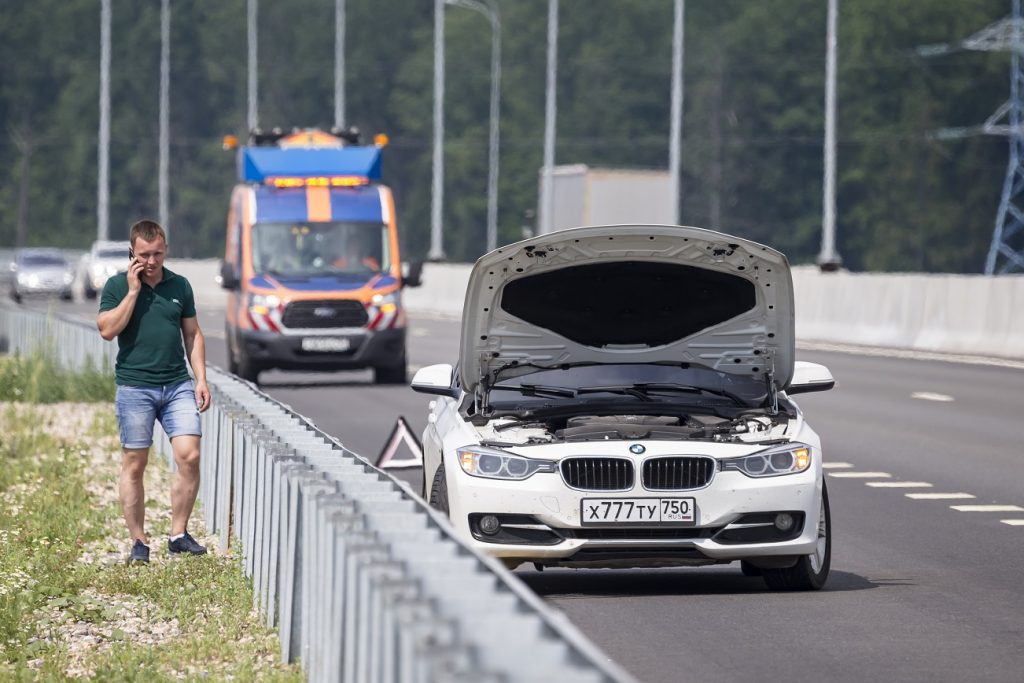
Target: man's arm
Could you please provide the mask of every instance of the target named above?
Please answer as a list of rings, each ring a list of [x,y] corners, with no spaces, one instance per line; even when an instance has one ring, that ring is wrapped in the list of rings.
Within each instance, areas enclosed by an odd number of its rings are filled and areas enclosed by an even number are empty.
[[[97,319],[97,326],[102,338],[108,341],[112,340],[122,332],[130,321],[138,295],[141,290],[141,272],[144,268],[143,264],[137,261],[133,261],[127,273],[128,291],[126,295],[115,308],[99,313]]]
[[[201,413],[210,407],[211,398],[207,383],[205,361],[205,340],[198,324],[197,317],[188,317],[181,320],[182,333],[186,354],[196,379],[196,393],[197,407]]]

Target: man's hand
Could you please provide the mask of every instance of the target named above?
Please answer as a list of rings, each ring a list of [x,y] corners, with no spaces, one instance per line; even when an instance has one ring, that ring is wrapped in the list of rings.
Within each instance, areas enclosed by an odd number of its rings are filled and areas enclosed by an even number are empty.
[[[133,256],[127,274],[127,280],[129,293],[137,294],[141,289],[141,275],[145,267],[144,264],[137,260]]]
[[[211,406],[211,396],[206,380],[201,381],[197,381],[195,385],[195,393],[198,409],[200,413],[204,412]]]

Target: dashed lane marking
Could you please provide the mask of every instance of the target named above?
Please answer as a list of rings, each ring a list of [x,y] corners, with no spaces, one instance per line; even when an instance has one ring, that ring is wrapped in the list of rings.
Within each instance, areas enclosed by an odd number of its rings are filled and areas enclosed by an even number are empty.
[[[930,392],[914,392],[910,396],[915,399],[926,400],[938,402],[951,402],[955,400],[952,396],[945,394]]]
[[[1000,522],[1012,526],[1024,526],[1024,519],[1004,519]]]
[[[884,472],[863,472],[851,471],[849,472],[830,472],[828,473],[830,477],[841,478],[869,478],[874,479],[891,478],[892,474]]]
[[[933,484],[926,482],[910,482],[901,481],[897,482],[865,482],[866,485],[870,487],[881,488],[929,488],[933,486]]]
[[[841,469],[852,468],[853,464],[846,462],[824,462],[822,465],[823,468],[828,469]]]
[[[973,499],[976,497],[972,494],[961,492],[955,493],[909,493],[903,494],[908,498],[920,500],[933,500],[956,499]]]
[[[949,506],[955,510],[965,512],[1024,512],[1024,508],[1016,505],[983,504],[977,505],[955,505]]]

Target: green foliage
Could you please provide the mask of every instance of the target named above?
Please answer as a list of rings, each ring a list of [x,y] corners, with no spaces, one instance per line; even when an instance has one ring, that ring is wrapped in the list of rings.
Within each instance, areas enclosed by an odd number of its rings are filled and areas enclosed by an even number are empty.
[[[112,371],[108,368],[95,368],[91,363],[83,370],[74,372],[63,369],[44,353],[38,353],[26,358],[18,356],[0,358],[0,401],[20,401],[37,403],[113,401],[116,390]]]
[[[76,411],[73,405],[51,409],[21,403],[0,405],[0,572],[0,680],[58,680],[86,676],[94,680],[113,681],[202,679],[300,681],[300,668],[278,662],[276,635],[262,625],[252,607],[254,594],[235,557],[213,554],[200,558],[168,558],[155,543],[152,565],[124,567],[121,551],[112,548],[124,534],[117,503],[97,493],[116,486],[116,460],[112,464],[102,451],[117,450],[116,426],[103,410],[96,410],[89,430],[70,441],[53,426],[69,417],[59,410]],[[165,462],[153,457],[150,468],[167,479]],[[97,560],[113,551],[116,564]],[[77,655],[70,650],[77,639]]]
[[[1007,14],[1006,0],[862,0],[840,4],[838,76],[838,249],[853,269],[978,272],[987,250],[1007,159],[1005,140],[979,137],[950,142],[934,139],[937,129],[983,123],[1007,96],[1008,55],[964,52],[924,61],[914,51],[919,45],[958,41]],[[819,0],[721,0],[687,4],[682,222],[747,236],[782,249],[796,262],[813,260],[820,246],[826,2]],[[0,159],[0,244],[29,243],[85,248],[95,236],[99,12],[93,0],[42,0],[0,5]],[[561,3],[556,162],[609,167],[667,167],[672,5],[668,0],[576,0]],[[172,3],[170,248],[178,256],[213,257],[221,251],[228,193],[235,180],[234,156],[219,149],[222,134],[244,132],[247,106],[245,1],[176,0]],[[347,2],[346,119],[368,134],[389,133],[383,173],[395,192],[406,258],[425,254],[430,231],[433,80],[433,6],[426,1]],[[490,25],[481,14],[450,5],[446,8],[444,247],[451,260],[473,260],[485,247]],[[159,3],[113,0],[111,233],[116,238],[138,217],[156,214],[157,108],[159,73]],[[536,208],[544,131],[546,0],[497,0],[502,22],[501,165],[499,192],[499,242],[518,240]],[[333,5],[317,0],[259,4],[259,105],[261,126],[329,126],[333,121]],[[25,207],[24,235],[16,235],[20,205]],[[27,201],[19,204],[23,176]]]

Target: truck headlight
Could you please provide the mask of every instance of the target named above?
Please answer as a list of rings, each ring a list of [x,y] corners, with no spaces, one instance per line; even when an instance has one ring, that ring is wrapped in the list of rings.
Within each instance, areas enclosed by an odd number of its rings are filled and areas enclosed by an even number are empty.
[[[472,476],[494,479],[515,480],[523,480],[538,472],[555,472],[555,463],[544,460],[537,460],[511,454],[500,450],[477,446],[457,448],[458,459],[463,471]]]
[[[750,477],[769,477],[804,472],[811,465],[811,447],[802,443],[789,443],[743,457],[727,459],[720,461],[720,470],[725,471],[738,471]]]
[[[249,294],[249,308],[255,312],[261,314],[265,314],[279,306],[281,302],[278,296],[271,294],[266,295],[262,294]]]
[[[400,296],[397,291],[386,294],[375,294],[371,299],[371,304],[380,308],[381,311],[386,313],[394,311],[399,307],[400,301]]]

